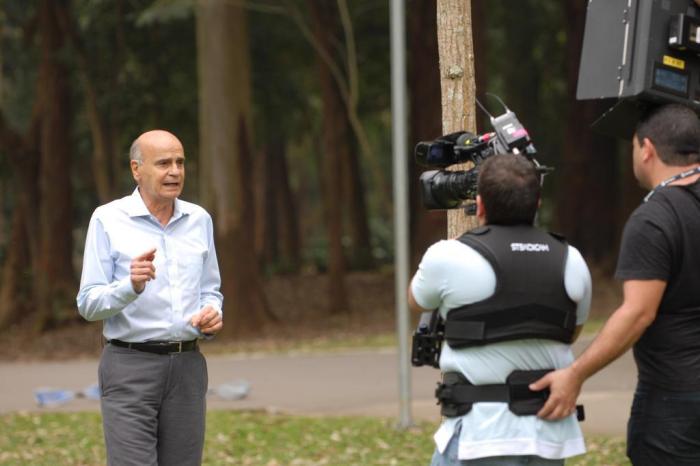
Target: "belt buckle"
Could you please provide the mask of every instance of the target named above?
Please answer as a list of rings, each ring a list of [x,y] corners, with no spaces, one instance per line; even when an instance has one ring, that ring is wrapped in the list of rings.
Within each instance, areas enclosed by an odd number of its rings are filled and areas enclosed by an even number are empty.
[[[181,353],[182,351],[182,346],[183,342],[181,341],[171,341],[167,343],[169,344],[167,345],[176,345],[177,347],[171,351],[169,352],[172,353]]]

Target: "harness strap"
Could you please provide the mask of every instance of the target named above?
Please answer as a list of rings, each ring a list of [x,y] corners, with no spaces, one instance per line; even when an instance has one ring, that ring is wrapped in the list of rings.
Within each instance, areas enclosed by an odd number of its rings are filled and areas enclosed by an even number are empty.
[[[575,327],[576,312],[564,312],[540,305],[530,304],[505,309],[490,311],[489,316],[491,328],[498,328],[521,323],[535,321],[553,325],[566,330],[573,331]],[[459,341],[480,342],[486,339],[488,329],[485,321],[481,319],[485,316],[481,315],[471,320],[458,320],[461,318],[448,319],[445,324],[445,337],[448,341],[461,342]]]
[[[510,410],[517,415],[535,415],[544,405],[549,395],[549,390],[534,392],[529,389],[529,384],[537,380],[553,369],[540,370],[524,371],[516,370],[509,375],[505,384],[472,385],[461,373],[453,372],[443,373],[443,382],[438,384],[435,394],[441,407],[441,415],[448,417],[455,417],[465,415],[471,410],[473,403],[480,402],[507,402]],[[577,405],[577,418],[580,422],[586,417],[582,405]]]
[[[508,384],[479,385],[462,384],[460,385],[446,386],[440,390],[440,399],[448,400],[453,403],[495,402],[510,402],[510,392]]]

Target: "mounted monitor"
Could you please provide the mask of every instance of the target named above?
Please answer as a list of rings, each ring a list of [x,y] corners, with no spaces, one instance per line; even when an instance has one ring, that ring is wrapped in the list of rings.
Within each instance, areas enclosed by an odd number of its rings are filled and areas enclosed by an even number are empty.
[[[621,100],[593,125],[597,129],[620,136],[629,136],[639,110],[646,105],[672,102],[683,103],[700,112],[700,8],[691,0],[589,0],[578,80],[577,95],[578,100],[615,98]]]

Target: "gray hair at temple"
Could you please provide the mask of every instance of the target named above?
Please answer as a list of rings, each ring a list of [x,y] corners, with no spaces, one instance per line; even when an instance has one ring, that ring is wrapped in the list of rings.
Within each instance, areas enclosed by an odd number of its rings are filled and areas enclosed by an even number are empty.
[[[138,161],[138,165],[139,164],[143,163],[143,159],[138,138],[132,143],[129,153],[130,160]]]

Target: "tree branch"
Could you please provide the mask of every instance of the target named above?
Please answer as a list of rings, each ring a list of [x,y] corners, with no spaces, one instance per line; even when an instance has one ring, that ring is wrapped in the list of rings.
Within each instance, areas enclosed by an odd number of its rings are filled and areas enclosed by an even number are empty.
[[[75,51],[85,92],[85,107],[89,126],[93,142],[93,172],[98,195],[101,202],[106,203],[111,197],[111,186],[109,174],[109,161],[110,155],[103,123],[100,114],[97,102],[97,92],[93,81],[90,76],[89,61],[86,50],[66,10],[62,8],[56,8],[55,13],[61,28]]]

